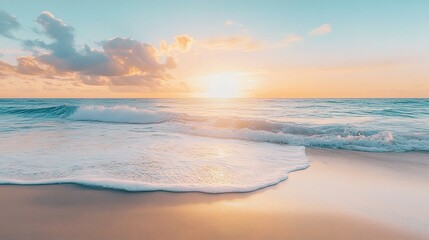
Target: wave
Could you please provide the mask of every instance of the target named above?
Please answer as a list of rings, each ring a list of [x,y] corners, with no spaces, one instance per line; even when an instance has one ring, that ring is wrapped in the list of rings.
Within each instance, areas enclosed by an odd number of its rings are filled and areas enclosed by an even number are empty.
[[[214,117],[200,116],[162,111],[148,110],[124,105],[110,106],[89,105],[85,106],[61,105],[42,108],[6,108],[0,109],[0,114],[14,114],[35,117],[62,118],[74,121],[91,121],[128,124],[150,124],[169,123],[162,126],[166,131],[214,138],[237,139],[258,142],[265,142],[297,146],[343,149],[351,150],[379,152],[429,151],[429,136],[422,131],[415,130],[414,133],[408,133],[398,132],[393,129],[384,128],[377,129],[372,126],[365,129],[347,124],[314,124],[294,122],[282,122],[260,119],[225,117],[220,116]]]
[[[35,108],[31,108],[23,107],[25,108],[14,107],[4,108],[0,109],[0,114],[7,114],[18,115],[33,118],[61,118],[80,121],[92,121],[116,123],[138,123],[142,124],[153,123],[160,123],[172,118],[174,114],[172,113],[157,111],[153,111],[126,106],[98,106],[94,105],[86,106],[60,105],[58,106]]]
[[[406,135],[396,134],[389,131],[382,131],[366,135],[361,134],[357,135],[347,135],[323,134],[325,135],[314,134],[310,135],[309,132],[317,131],[313,129],[304,129],[304,134],[300,134],[284,132],[271,132],[259,130],[256,131],[245,128],[241,129],[226,129],[208,128],[186,127],[181,130],[182,133],[200,136],[229,139],[237,139],[258,142],[265,142],[295,146],[300,146],[321,148],[340,149],[361,151],[374,152],[398,152],[421,151],[429,151],[429,137],[424,135]]]
[[[25,117],[40,118],[44,117],[53,118],[57,118],[55,117],[63,118],[67,117],[73,114],[79,107],[77,106],[64,105],[60,105],[58,106],[46,107],[34,108],[30,108],[8,107],[0,109],[0,114],[9,114],[27,116]]]
[[[378,129],[362,129],[345,124],[306,124],[290,122],[279,122],[264,120],[232,118],[219,118],[206,119],[206,121],[195,123],[185,123],[180,126],[173,124],[169,130],[193,135],[227,139],[234,139],[245,140],[255,142],[265,142],[297,146],[338,149],[374,152],[398,152],[421,151],[429,151],[429,135],[416,131],[412,133],[403,133],[392,130]]]
[[[157,111],[153,111],[135,108],[136,107],[120,106],[114,106],[110,107],[102,106],[84,106],[79,108],[72,114],[67,118],[72,120],[89,121],[94,121],[116,123],[132,123],[139,124],[160,123],[168,120],[172,118],[174,114],[170,113]]]

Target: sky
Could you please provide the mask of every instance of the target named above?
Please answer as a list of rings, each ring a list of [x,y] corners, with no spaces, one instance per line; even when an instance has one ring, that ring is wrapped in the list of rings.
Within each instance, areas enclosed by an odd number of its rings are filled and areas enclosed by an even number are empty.
[[[173,98],[202,97],[289,98],[429,97],[429,1],[381,0],[342,1],[232,0],[201,1],[194,0],[170,1],[115,1],[19,0],[0,0],[0,97],[58,97],[62,98],[139,97]]]

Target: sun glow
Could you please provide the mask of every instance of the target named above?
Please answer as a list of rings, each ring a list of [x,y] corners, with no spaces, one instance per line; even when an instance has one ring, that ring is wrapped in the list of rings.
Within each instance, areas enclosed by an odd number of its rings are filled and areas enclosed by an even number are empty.
[[[205,91],[204,96],[208,98],[235,98],[242,97],[243,93],[242,87],[241,85],[242,79],[240,79],[240,74],[234,73],[220,73],[203,78],[204,83],[205,87]]]

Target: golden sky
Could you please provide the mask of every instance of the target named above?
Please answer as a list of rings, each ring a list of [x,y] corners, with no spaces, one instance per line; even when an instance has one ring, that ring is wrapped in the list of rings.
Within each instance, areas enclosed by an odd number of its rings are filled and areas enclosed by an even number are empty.
[[[364,1],[359,4],[341,4],[334,1],[326,1],[324,5],[317,1],[269,1],[263,3],[259,1],[219,1],[215,4],[208,2],[203,3],[188,0],[192,7],[174,2],[167,6],[163,3],[152,3],[148,1],[131,1],[125,5],[111,0],[101,7],[91,0],[83,11],[65,1],[47,1],[34,7],[28,2],[17,1],[0,10],[0,97],[86,97],[153,97],[167,98],[200,97],[293,98],[422,97],[429,97],[429,18],[426,13],[429,8],[429,4],[423,1],[405,5],[390,1]],[[382,17],[376,13],[382,10],[387,14]],[[24,3],[28,5],[25,10],[20,6]]]

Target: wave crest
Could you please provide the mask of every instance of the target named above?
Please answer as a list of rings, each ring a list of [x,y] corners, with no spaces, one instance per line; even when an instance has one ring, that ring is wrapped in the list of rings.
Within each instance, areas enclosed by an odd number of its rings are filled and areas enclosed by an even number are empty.
[[[51,118],[62,117],[66,117],[74,113],[79,107],[75,106],[65,105],[60,105],[58,106],[47,107],[35,108],[22,108],[12,107],[0,109],[0,113],[3,114],[9,114],[22,115],[28,117],[46,117]]]
[[[34,118],[40,117],[53,118],[63,118],[74,121],[91,121],[115,123],[150,124],[167,123],[157,126],[166,131],[191,135],[195,135],[213,138],[237,139],[255,142],[263,142],[299,146],[342,149],[377,152],[429,151],[429,136],[423,131],[415,131],[411,133],[401,132],[386,128],[365,128],[343,124],[308,124],[300,122],[279,122],[271,120],[220,116],[213,117],[193,115],[179,113],[149,110],[123,105],[110,106],[90,105],[77,106],[69,105],[61,105],[38,108],[8,107],[0,109],[0,114],[11,114]]]
[[[29,108],[11,107],[0,109],[0,114],[6,114],[19,115],[32,118],[66,118],[71,120],[86,121],[93,121],[117,123],[138,123],[142,124],[155,123],[160,123],[170,119],[174,115],[171,113],[146,110],[128,106],[116,105],[118,106],[98,106],[94,105],[84,106],[62,105],[54,106],[35,108]]]
[[[141,124],[160,123],[168,120],[172,117],[171,113],[162,112],[139,109],[134,107],[124,106],[113,106],[109,107],[105,106],[81,106],[71,115],[67,118],[74,120],[87,121],[94,121],[116,123],[130,123]]]
[[[265,142],[297,146],[313,147],[335,149],[342,149],[375,152],[396,152],[419,151],[429,151],[429,138],[418,134],[408,135],[396,133],[389,131],[359,131],[342,126],[318,127],[308,127],[300,126],[295,128],[290,126],[283,128],[279,131],[253,130],[249,128],[224,128],[201,126],[188,126],[179,127],[175,126],[171,131],[177,131],[186,134],[216,138],[245,140],[255,142]],[[289,133],[289,129],[294,130]]]
[[[178,132],[184,134],[216,138],[245,140],[255,142],[265,142],[297,146],[328,148],[378,152],[429,151],[429,140],[425,135],[400,133],[388,130],[360,129],[343,124],[308,124],[289,122],[278,122],[269,120],[225,117],[205,117],[167,112],[145,110],[127,106],[115,106],[111,107],[101,106],[81,106],[68,118],[74,120],[97,121],[104,122],[145,124],[169,122],[165,127],[169,132]]]

